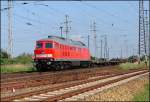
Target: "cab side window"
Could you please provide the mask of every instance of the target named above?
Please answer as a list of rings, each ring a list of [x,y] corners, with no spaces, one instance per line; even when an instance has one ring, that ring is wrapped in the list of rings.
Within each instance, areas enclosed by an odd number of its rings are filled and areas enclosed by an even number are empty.
[[[42,48],[43,44],[44,43],[40,43],[38,42],[36,46],[36,48]]]
[[[52,46],[53,48],[52,43],[46,43],[45,47],[48,48],[52,48]]]

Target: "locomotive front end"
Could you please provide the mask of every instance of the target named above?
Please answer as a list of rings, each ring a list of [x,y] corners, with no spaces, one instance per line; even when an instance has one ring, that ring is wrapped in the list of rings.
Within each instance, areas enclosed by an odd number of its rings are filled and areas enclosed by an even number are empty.
[[[34,52],[34,59],[35,67],[38,68],[36,69],[40,71],[46,69],[48,68],[46,67],[49,67],[52,63],[54,61],[54,57],[53,54],[54,56],[53,42],[52,41],[48,41],[42,40],[44,41],[38,41],[36,42],[36,46]]]

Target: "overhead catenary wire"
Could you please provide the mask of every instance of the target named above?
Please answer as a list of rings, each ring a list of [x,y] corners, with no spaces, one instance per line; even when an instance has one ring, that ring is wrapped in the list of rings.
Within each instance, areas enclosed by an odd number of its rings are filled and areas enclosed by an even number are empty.
[[[129,23],[128,20],[122,18],[115,14],[113,14],[101,8],[97,8],[96,6],[89,4],[85,2],[83,3],[81,4],[83,4],[94,9],[98,11],[100,11],[100,9],[103,10],[103,14],[105,11],[105,15],[106,14],[113,17],[118,20],[123,21],[125,23]],[[118,19],[119,18],[121,19]]]
[[[122,21],[122,22],[127,23],[128,22],[129,25],[129,21],[126,20],[120,17],[118,17],[117,15],[115,15],[108,12],[109,12],[103,9],[102,8],[100,9],[100,8],[98,8],[96,6],[92,5],[85,2],[82,2],[83,5],[87,6],[87,7],[93,8],[93,9],[97,10],[99,13],[101,9],[102,9],[104,14],[108,15],[108,16],[112,16],[113,18],[116,19],[117,21],[119,20]],[[117,32],[117,31],[122,31],[122,29],[119,28],[119,27],[116,26],[116,24],[113,21],[112,22],[107,22],[103,19],[103,17],[100,17],[99,15],[95,16],[97,18],[98,17],[99,20],[98,21],[101,22],[103,25],[102,27],[104,26],[107,27],[109,29],[113,27],[113,31],[116,31]],[[123,31],[126,31],[126,29],[123,29]],[[105,31],[105,33],[109,33]],[[102,28],[101,31],[103,31]],[[106,13],[104,13],[106,11]],[[118,19],[118,18],[120,18]],[[117,29],[115,30],[115,29]],[[123,20],[122,19],[123,19]],[[117,28],[116,28],[117,27]]]
[[[138,11],[137,7],[134,7],[136,6],[132,3],[130,2],[132,1],[127,1],[131,8],[133,8],[134,13],[136,11]],[[136,4],[137,2],[137,6],[138,6],[138,2],[134,1]]]
[[[51,10],[54,11],[54,13],[56,13],[57,15],[63,14],[64,15],[64,12],[61,12],[61,11],[56,9],[48,5],[44,7],[46,7],[50,10],[47,11]],[[44,6],[45,4],[42,4],[42,3],[38,4],[38,5],[43,5]],[[78,20],[77,21],[78,23],[81,23],[82,25],[84,23],[78,22]],[[31,3],[25,3],[26,5]],[[33,14],[33,12],[29,12]],[[55,12],[59,12],[59,14]],[[31,20],[30,18],[28,18],[28,21],[29,19]],[[34,5],[34,3],[31,4]],[[58,16],[56,16],[57,18]],[[48,13],[48,14],[50,14]],[[37,5],[37,4],[36,4]],[[29,10],[28,10],[29,11]],[[51,13],[51,12],[50,13]],[[20,15],[19,15],[20,16]],[[24,18],[24,17],[23,17]],[[27,18],[26,19],[27,19]],[[41,23],[40,23],[41,24]],[[86,24],[85,24],[86,25]]]

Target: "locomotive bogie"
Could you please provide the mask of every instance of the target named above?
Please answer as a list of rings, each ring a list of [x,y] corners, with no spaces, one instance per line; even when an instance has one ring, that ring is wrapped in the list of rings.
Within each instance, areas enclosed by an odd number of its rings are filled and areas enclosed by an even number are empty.
[[[83,67],[81,68],[86,67],[90,67],[91,66],[90,61],[53,61],[49,59],[39,59],[34,61],[35,63],[35,67],[36,67],[38,71],[51,70],[59,70],[68,69],[72,67]]]

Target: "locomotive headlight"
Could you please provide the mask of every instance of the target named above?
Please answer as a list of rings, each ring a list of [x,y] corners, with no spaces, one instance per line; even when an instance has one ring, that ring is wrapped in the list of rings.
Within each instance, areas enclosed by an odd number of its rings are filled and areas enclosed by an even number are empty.
[[[48,65],[52,64],[50,63],[52,62],[47,62]]]
[[[47,54],[47,57],[53,57],[53,55],[51,54]]]
[[[53,55],[51,54],[37,54],[36,57],[53,57]]]

